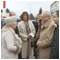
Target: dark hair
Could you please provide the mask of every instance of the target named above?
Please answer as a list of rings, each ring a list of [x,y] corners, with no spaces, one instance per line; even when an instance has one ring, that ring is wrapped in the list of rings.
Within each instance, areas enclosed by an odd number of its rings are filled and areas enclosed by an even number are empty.
[[[23,19],[24,14],[28,15],[27,16],[27,20],[29,20],[29,16],[27,12],[26,11],[22,13],[20,17],[22,21]]]
[[[56,11],[56,14],[58,18],[59,16],[59,11],[60,10]]]

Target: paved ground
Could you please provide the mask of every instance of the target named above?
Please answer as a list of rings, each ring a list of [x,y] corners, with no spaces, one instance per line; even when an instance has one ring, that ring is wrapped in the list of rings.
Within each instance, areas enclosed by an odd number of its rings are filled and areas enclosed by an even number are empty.
[[[35,59],[33,49],[32,47],[31,50],[30,59]]]
[[[35,58],[32,54],[29,59],[35,59]]]

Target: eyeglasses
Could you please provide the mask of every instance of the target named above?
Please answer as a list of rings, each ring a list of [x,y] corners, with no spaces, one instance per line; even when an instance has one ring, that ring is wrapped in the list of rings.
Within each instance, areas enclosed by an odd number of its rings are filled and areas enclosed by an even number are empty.
[[[46,18],[48,16],[41,16],[42,18]]]

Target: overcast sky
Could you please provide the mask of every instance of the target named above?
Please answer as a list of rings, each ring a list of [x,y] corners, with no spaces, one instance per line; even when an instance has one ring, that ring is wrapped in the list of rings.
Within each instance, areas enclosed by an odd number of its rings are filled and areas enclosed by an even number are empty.
[[[50,5],[55,1],[6,1],[6,8],[9,8],[10,11],[12,11],[16,12],[17,15],[22,15],[20,14],[24,11],[27,11],[30,15],[30,6],[31,8],[31,14],[32,12],[35,17],[38,13],[41,6],[43,11],[46,10],[50,11]],[[1,1],[1,9],[3,9],[3,1]]]

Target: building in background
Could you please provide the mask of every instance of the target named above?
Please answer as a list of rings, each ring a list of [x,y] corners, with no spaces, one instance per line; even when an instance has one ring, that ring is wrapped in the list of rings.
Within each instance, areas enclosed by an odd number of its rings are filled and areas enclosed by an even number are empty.
[[[7,7],[5,10],[6,19],[8,16],[9,18],[10,11]],[[3,9],[1,9],[1,15],[3,18]]]
[[[53,13],[58,10],[59,10],[59,1],[56,1],[50,5],[50,12]]]
[[[9,17],[10,10],[7,8],[6,7],[6,1],[3,1],[3,9],[1,9],[1,16],[2,18],[6,18]]]
[[[6,13],[6,18],[9,17],[9,13]],[[3,12],[2,11],[1,16],[3,16]]]
[[[9,18],[10,11],[7,7],[5,10],[6,19],[8,16]],[[3,9],[1,9],[1,14],[2,18],[3,16],[4,12],[3,14]]]

